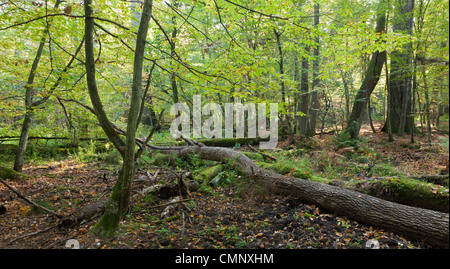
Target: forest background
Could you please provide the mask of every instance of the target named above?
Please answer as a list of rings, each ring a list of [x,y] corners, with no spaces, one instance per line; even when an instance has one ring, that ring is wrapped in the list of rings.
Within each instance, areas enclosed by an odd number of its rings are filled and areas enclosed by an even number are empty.
[[[302,156],[306,152],[312,155],[322,136],[333,135],[328,144],[341,156],[363,149],[363,155],[368,153],[366,133],[386,135],[385,140],[372,140],[383,144],[400,141],[401,148],[442,146],[444,160],[438,164],[444,171],[448,162],[449,2],[444,0],[318,1],[94,1],[5,1],[0,4],[1,92],[0,141],[4,151],[3,165],[21,173],[43,157],[85,160],[95,159],[122,167],[107,208],[118,208],[108,217],[108,209],[96,227],[113,235],[130,204],[131,184],[138,168],[155,160],[155,154],[146,150],[145,144],[163,146],[179,144],[170,136],[168,128],[174,117],[168,112],[174,103],[185,102],[192,108],[193,95],[201,95],[204,103],[278,103],[280,152]],[[325,173],[322,167],[321,178],[343,177],[341,173]],[[249,141],[234,141],[235,150]],[[370,126],[370,131],[360,131],[363,126]],[[300,174],[308,168],[296,168]],[[369,169],[375,165],[368,161]]]

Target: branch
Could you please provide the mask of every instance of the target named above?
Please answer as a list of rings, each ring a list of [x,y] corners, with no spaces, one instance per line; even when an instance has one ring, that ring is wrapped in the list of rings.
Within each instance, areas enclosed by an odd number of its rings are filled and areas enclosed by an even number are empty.
[[[224,0],[224,1],[234,5],[251,12],[254,13],[258,14],[262,16],[267,17],[271,19],[275,19],[289,21],[292,19],[287,17],[282,17],[270,14],[267,14],[254,10],[241,5],[228,0]],[[310,29],[307,27],[302,26],[294,22],[292,22],[294,25],[298,27],[309,31]],[[299,18],[308,18],[311,16],[302,16]]]
[[[223,23],[221,15],[218,4],[217,4],[216,0],[213,0],[217,11],[220,23],[223,27],[228,35],[235,44],[237,44],[242,50],[242,47],[238,44],[240,43],[237,43],[233,36],[230,34],[227,28]]]
[[[24,196],[18,191],[11,186],[4,180],[0,178],[0,182],[2,183],[19,197],[28,203],[41,209],[48,213],[49,213],[59,218],[62,218],[63,216],[53,211],[35,203]]]
[[[41,99],[32,103],[32,106],[38,106],[44,103],[49,99],[53,92],[54,92],[61,82],[64,74],[66,74],[68,70],[76,58],[77,55],[80,51],[84,43],[84,38],[83,38],[75,53],[72,57],[69,62],[61,73],[57,80],[46,95]]]

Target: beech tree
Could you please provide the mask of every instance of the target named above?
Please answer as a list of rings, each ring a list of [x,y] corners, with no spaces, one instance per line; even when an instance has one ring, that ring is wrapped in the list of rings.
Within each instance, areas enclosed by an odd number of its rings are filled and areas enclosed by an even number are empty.
[[[343,134],[344,135],[348,134],[353,138],[358,138],[361,125],[362,117],[367,108],[368,101],[380,78],[381,73],[386,57],[386,51],[383,49],[378,49],[373,54],[364,79],[356,95],[352,110],[346,129]],[[386,13],[384,3],[382,0],[378,9],[376,28],[375,32],[381,37],[381,35],[385,30]],[[376,42],[383,42],[381,38]]]
[[[113,236],[121,219],[128,209],[130,198],[131,183],[135,175],[136,163],[135,141],[138,122],[138,116],[140,109],[142,91],[141,87],[144,56],[147,35],[149,26],[149,22],[152,15],[153,0],[145,0],[136,39],[136,44],[133,68],[133,76],[130,103],[127,122],[126,137],[125,141],[122,140],[114,127],[108,119],[98,92],[96,78],[94,46],[94,39],[93,35],[95,22],[92,4],[92,0],[87,0],[84,2],[85,14],[85,38],[86,70],[87,82],[89,93],[95,113],[105,133],[112,142],[116,148],[121,153],[123,160],[123,164],[118,179],[102,217],[96,225],[96,229],[102,234],[106,236]]]
[[[389,113],[389,119],[392,132],[402,136],[404,132],[410,133],[413,129],[413,117],[411,117],[411,113],[412,107],[411,103],[412,99],[412,76],[413,72],[412,68],[413,58],[412,42],[409,42],[403,46],[403,48],[393,51],[390,56],[391,61],[389,77],[389,96],[390,100]],[[413,32],[414,4],[415,0],[398,0],[396,3],[396,7],[393,22],[393,32],[412,36]]]

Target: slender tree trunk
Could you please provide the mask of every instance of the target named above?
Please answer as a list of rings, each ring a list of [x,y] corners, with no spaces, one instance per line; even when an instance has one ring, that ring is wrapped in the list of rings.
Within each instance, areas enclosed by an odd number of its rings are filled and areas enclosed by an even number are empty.
[[[411,113],[412,121],[411,119],[412,124],[411,137],[411,143],[415,143],[415,123],[416,105],[416,101],[417,81],[417,76],[416,72],[417,66],[417,55],[414,60],[413,67],[414,68],[413,71],[412,98],[412,109]]]
[[[175,71],[173,71],[170,77],[171,83],[173,100],[174,104],[179,103],[178,88],[177,82],[176,79],[176,75]],[[173,16],[172,19],[173,29],[171,37],[171,58],[175,57],[176,41],[177,35],[176,20],[176,16]],[[177,3],[175,0],[172,6],[177,7]]]
[[[426,107],[425,111],[426,115],[426,119],[427,133],[428,143],[431,144],[431,118],[430,112],[431,104],[429,99],[428,86],[426,72],[425,68],[422,68],[422,72],[424,83],[424,88]]]
[[[368,105],[367,103],[368,109],[368,114],[370,126],[374,134],[375,133],[376,133],[375,127],[374,127],[372,119],[371,103],[370,96],[368,99]]]
[[[386,84],[387,103],[387,108],[388,106],[386,118],[387,117],[388,119],[390,116],[390,112],[389,108],[390,106],[390,102],[389,77],[389,70],[388,65],[387,58],[386,56],[385,62]],[[391,125],[390,121],[386,121],[386,126],[388,134],[388,140],[389,142],[393,142],[394,141],[392,133]]]
[[[18,172],[22,172],[25,153],[26,151],[29,133],[31,129],[32,124],[33,110],[33,86],[35,77],[37,70],[42,54],[46,41],[46,37],[48,34],[49,29],[46,29],[42,38],[39,44],[28,78],[26,87],[25,98],[25,108],[26,112],[22,126],[20,139],[19,141],[18,150],[16,154],[13,169]],[[60,0],[57,0],[54,7],[57,8],[61,2]]]
[[[354,139],[358,138],[361,125],[362,118],[365,113],[367,106],[368,100],[375,87],[378,82],[386,57],[386,51],[377,51],[372,54],[372,58],[368,67],[366,76],[361,86],[356,95],[349,121],[345,130],[344,135],[346,134],[350,135]],[[378,11],[377,19],[376,32],[380,33],[385,30],[385,19],[386,21],[385,9],[380,7]]]
[[[282,102],[285,103],[286,103],[285,83],[284,80],[284,58],[283,51],[281,43],[281,37],[282,33],[279,32],[275,29],[273,29],[274,33],[276,38],[278,51],[279,55],[279,63],[278,61],[280,72],[280,77],[281,81],[280,82],[282,98]]]
[[[308,136],[309,116],[310,97],[309,88],[309,61],[307,57],[302,57],[302,68],[300,88],[300,101],[298,110],[301,114],[299,117],[298,128],[299,126],[299,133],[303,136]],[[309,45],[305,49],[305,53],[309,55],[310,49]]]
[[[341,72],[341,73],[344,90],[345,104],[345,121],[347,122],[349,121],[350,113],[350,93],[348,77],[348,71],[345,71]]]
[[[311,104],[309,122],[309,127],[308,136],[314,136],[316,132],[316,127],[317,117],[318,111],[320,106],[318,98],[318,88],[320,83],[319,74],[319,67],[320,45],[320,37],[316,35],[315,42],[315,46],[313,50],[314,59],[313,62],[313,79],[311,97]],[[314,27],[317,29],[320,21],[320,8],[319,4],[314,4]]]
[[[45,37],[43,37],[40,43],[34,60],[29,75],[26,87],[25,100],[25,107],[26,111],[24,119],[22,126],[21,134],[19,142],[18,150],[15,157],[15,161],[13,169],[18,172],[22,172],[24,157],[26,151],[29,133],[30,132],[33,114],[33,108],[32,104],[33,100],[33,85],[35,77],[37,70],[46,41]],[[48,33],[45,31],[45,35]]]
[[[92,17],[93,11],[91,5],[93,0],[85,0],[85,14],[86,64],[87,79],[89,91],[96,115],[103,129],[119,151],[123,154],[123,164],[119,173],[119,177],[113,190],[110,198],[106,206],[105,211],[100,221],[96,224],[95,229],[105,236],[113,236],[118,227],[120,220],[128,209],[129,205],[131,183],[135,174],[135,149],[136,129],[140,109],[143,63],[145,48],[145,43],[148,31],[148,27],[152,12],[153,0],[145,0],[136,41],[136,45],[134,61],[132,91],[131,95],[130,106],[127,123],[126,142],[122,141],[118,136],[114,130],[109,130],[114,127],[109,121],[102,107],[96,86],[93,41],[94,20]]]

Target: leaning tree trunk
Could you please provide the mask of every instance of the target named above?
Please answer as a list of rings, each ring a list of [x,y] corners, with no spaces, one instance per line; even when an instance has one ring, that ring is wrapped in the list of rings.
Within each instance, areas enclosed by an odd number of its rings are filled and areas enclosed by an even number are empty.
[[[193,154],[199,154],[199,158],[223,162],[228,162],[244,174],[271,186],[275,192],[297,196],[305,202],[314,204],[325,210],[336,213],[366,224],[377,226],[407,236],[412,239],[422,240],[434,246],[449,248],[449,215],[445,213],[394,203],[344,188],[282,175],[262,169],[241,153],[227,148],[198,146],[163,148],[147,145],[152,148],[167,153],[173,153],[183,156],[189,156]]]
[[[29,74],[27,83],[26,87],[25,100],[25,107],[26,111],[22,127],[18,150],[16,154],[13,169],[18,172],[22,172],[25,154],[28,142],[28,138],[32,124],[33,110],[33,101],[34,81],[37,70],[43,51],[46,41],[46,36],[49,30],[48,27],[44,32],[43,36],[40,42]],[[55,10],[60,5],[61,1],[57,0],[54,6]]]
[[[372,54],[372,58],[366,73],[366,75],[361,86],[356,95],[351,114],[344,134],[349,134],[353,138],[358,138],[361,125],[362,117],[365,113],[370,96],[377,84],[386,58],[386,51],[377,51]],[[385,19],[386,21],[385,9],[380,7],[378,13],[376,29],[376,33],[382,33],[385,29]]]

